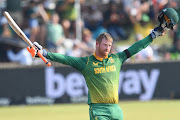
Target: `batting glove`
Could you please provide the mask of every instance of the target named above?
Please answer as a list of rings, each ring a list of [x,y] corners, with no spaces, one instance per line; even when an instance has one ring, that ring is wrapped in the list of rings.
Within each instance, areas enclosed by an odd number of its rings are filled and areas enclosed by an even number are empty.
[[[39,57],[37,54],[39,50],[41,54],[45,57],[47,56],[47,51],[44,49],[43,48],[41,45],[36,42],[33,43],[34,46],[32,47],[27,47],[27,50],[30,52],[32,57],[35,58],[35,57]]]
[[[153,39],[157,38],[157,37],[165,35],[165,33],[164,29],[161,28],[161,27],[158,27],[154,28],[154,29],[150,31],[150,34],[152,38]]]

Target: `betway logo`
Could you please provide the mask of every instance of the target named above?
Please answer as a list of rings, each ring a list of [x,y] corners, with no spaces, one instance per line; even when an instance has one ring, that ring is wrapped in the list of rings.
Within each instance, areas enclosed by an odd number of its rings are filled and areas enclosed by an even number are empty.
[[[124,93],[124,94],[129,95],[135,94],[139,94],[140,95],[139,98],[141,100],[148,100],[152,99],[157,82],[159,77],[160,71],[161,70],[156,69],[152,69],[149,76],[146,70],[137,70],[139,71],[133,70],[129,70],[125,72],[121,72],[120,75],[119,88],[119,92],[120,94],[122,89]],[[144,89],[144,93],[143,94],[142,89]],[[144,88],[141,88],[141,84],[142,86]]]
[[[131,70],[123,71],[120,73],[119,86],[119,92],[121,96],[121,92],[122,92],[126,95],[139,95],[139,99],[142,100],[148,100],[152,99],[156,85],[157,82],[159,77],[160,72],[159,69],[152,69],[148,75],[148,72],[145,70]],[[49,97],[53,98],[57,98],[61,97],[66,94],[71,97],[79,97],[85,95],[87,95],[88,91],[85,81],[82,75],[81,74],[76,72],[70,73],[65,77],[61,74],[59,73],[55,73],[55,71],[53,67],[49,67],[45,69],[46,94]]]
[[[62,97],[65,93],[69,96],[74,97],[79,97],[84,95],[84,93],[88,93],[88,89],[85,83],[85,81],[82,75],[81,74],[76,72],[68,74],[66,78],[61,74],[59,73],[55,73],[55,71],[53,67],[48,67],[47,69],[46,67],[45,73],[46,91],[46,95],[49,97],[53,98],[57,98]]]

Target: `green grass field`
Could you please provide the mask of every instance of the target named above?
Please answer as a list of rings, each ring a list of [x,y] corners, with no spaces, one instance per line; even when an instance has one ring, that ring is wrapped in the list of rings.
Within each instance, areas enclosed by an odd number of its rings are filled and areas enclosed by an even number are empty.
[[[0,120],[87,120],[89,119],[88,112],[88,105],[86,104],[58,104],[54,105],[45,105],[25,106],[16,106],[4,107],[0,107]],[[175,100],[177,101],[171,100],[167,101],[165,100],[161,101],[156,101],[143,102],[135,101],[130,101],[126,102],[124,101],[119,104],[123,110],[124,114],[124,120],[180,120],[180,100]]]

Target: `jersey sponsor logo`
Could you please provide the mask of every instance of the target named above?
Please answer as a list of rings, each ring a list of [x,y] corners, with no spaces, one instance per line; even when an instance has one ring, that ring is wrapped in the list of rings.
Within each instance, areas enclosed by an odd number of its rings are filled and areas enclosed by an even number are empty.
[[[93,65],[98,66],[99,62],[95,63],[94,61],[93,64]]]
[[[111,65],[111,66],[102,67],[98,68],[94,68],[95,75],[96,74],[104,73],[116,71],[116,66],[115,65]]]

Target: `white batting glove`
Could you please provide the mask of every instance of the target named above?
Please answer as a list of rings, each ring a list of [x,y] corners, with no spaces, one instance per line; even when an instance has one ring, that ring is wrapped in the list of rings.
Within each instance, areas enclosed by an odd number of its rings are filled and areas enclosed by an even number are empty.
[[[157,38],[157,37],[165,35],[164,31],[165,30],[159,27],[158,27],[154,28],[154,29],[150,31],[150,34],[152,38],[153,39]]]
[[[33,44],[35,47],[37,51],[36,52],[36,56],[35,57],[39,56],[37,54],[38,51],[40,51],[41,55],[43,53],[42,50],[43,48],[39,43],[35,42]]]
[[[36,52],[36,53],[35,57],[39,57],[37,54],[39,50],[40,52],[45,58],[47,55],[47,51],[44,49],[43,48],[39,43],[35,42],[33,44],[35,47],[37,51]]]

